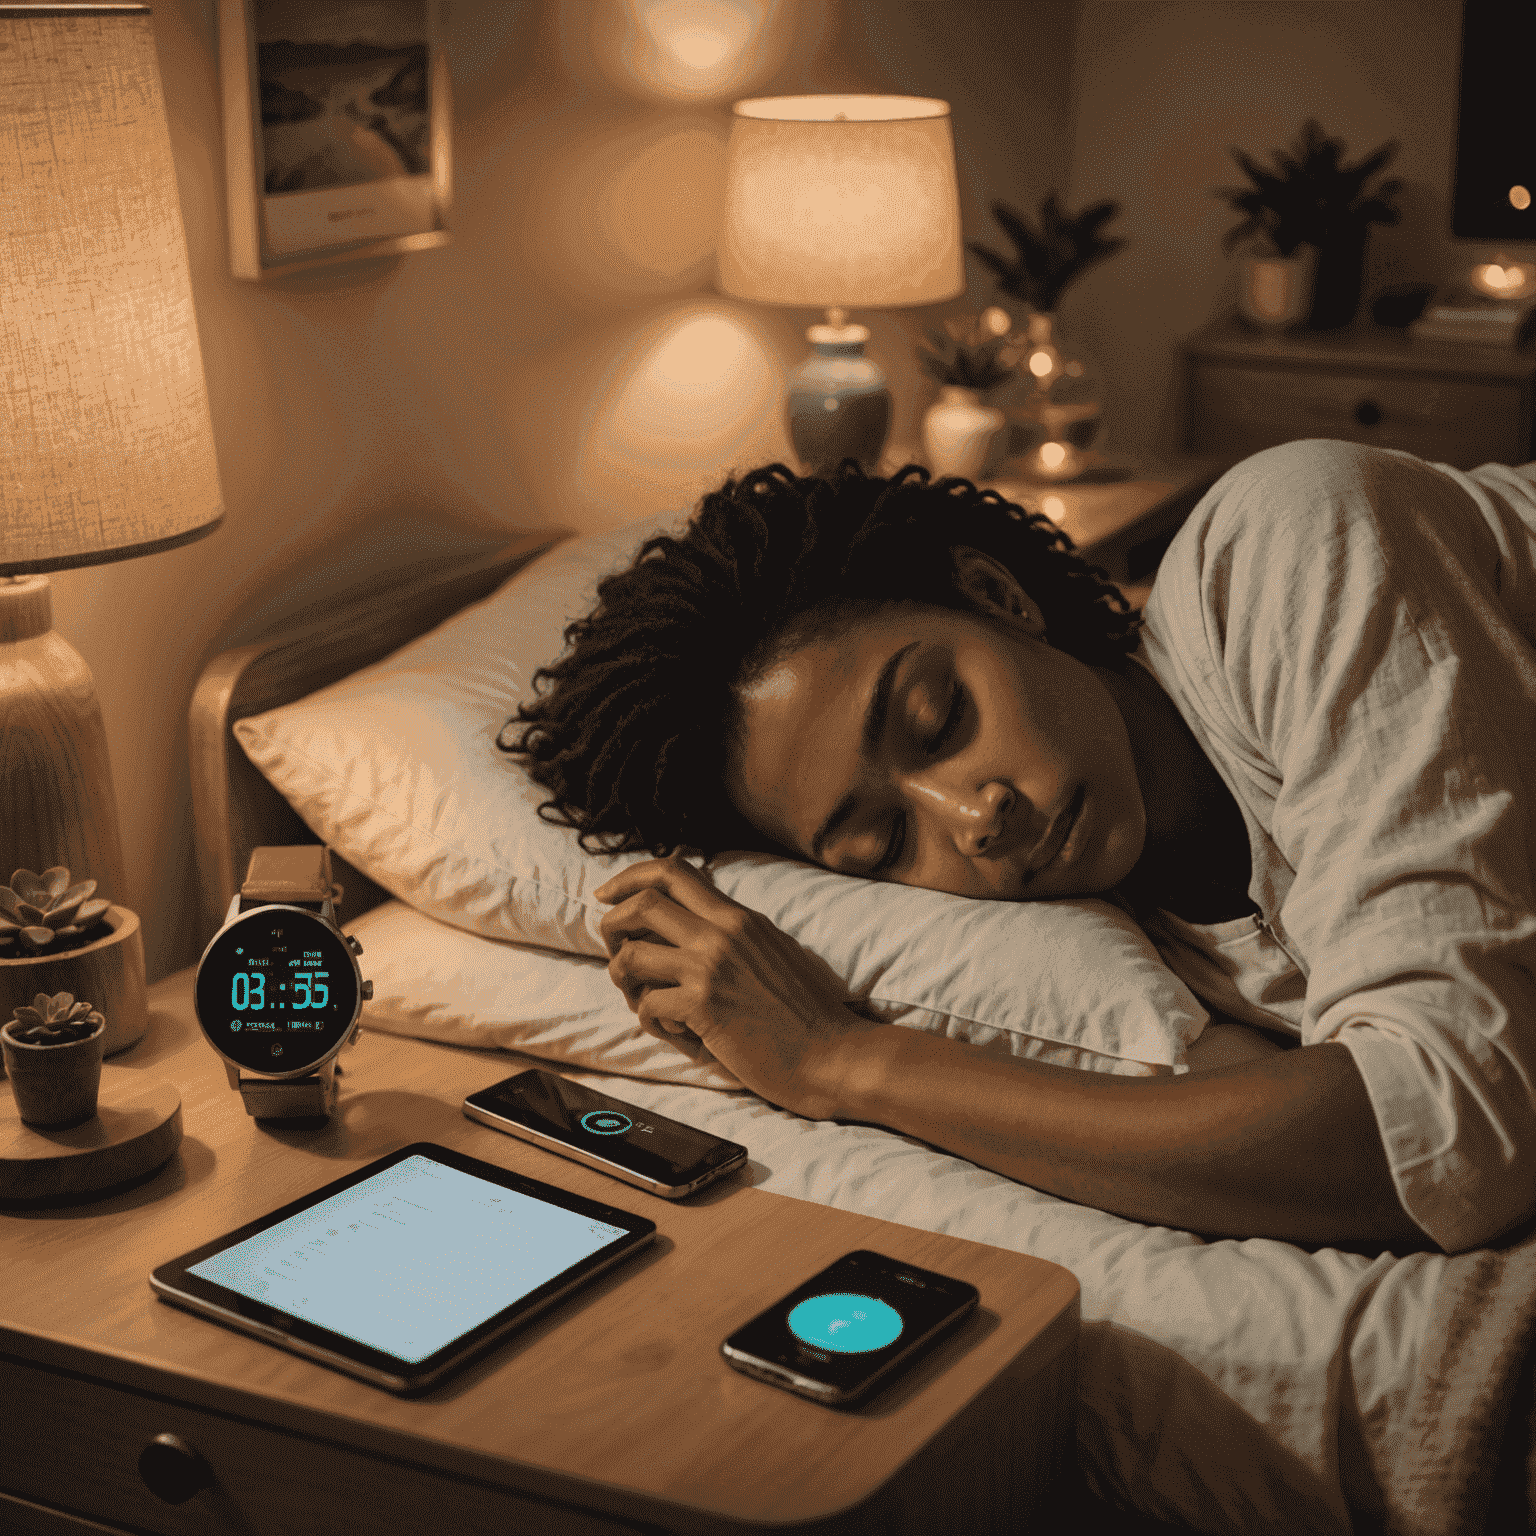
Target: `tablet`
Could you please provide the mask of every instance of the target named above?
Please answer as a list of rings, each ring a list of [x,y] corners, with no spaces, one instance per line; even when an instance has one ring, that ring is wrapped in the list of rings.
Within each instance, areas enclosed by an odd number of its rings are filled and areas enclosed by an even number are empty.
[[[388,1390],[406,1395],[428,1389],[579,1286],[645,1246],[655,1234],[656,1223],[430,1142],[410,1144],[153,1270],[149,1284],[165,1300]]]

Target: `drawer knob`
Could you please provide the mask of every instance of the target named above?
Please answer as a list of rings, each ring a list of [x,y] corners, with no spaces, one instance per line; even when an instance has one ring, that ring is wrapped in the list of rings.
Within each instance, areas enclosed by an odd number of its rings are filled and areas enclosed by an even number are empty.
[[[1382,418],[1382,412],[1378,403],[1368,398],[1360,401],[1354,409],[1354,418],[1360,425],[1369,427],[1378,424]]]
[[[168,1432],[156,1436],[145,1448],[138,1460],[138,1469],[143,1482],[156,1497],[169,1504],[180,1505],[214,1482],[213,1472],[197,1451],[179,1437]]]

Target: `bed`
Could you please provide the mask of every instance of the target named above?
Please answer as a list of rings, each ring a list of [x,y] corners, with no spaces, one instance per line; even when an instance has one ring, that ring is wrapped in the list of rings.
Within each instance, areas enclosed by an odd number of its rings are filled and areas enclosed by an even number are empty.
[[[453,998],[455,966],[422,962],[416,985],[437,989],[438,1013],[419,1009],[412,1023],[365,1017],[365,1025],[506,1050],[508,1042],[606,1090],[747,1145],[773,1192],[1035,1254],[1071,1268],[1083,1288],[1077,1451],[1087,1496],[1177,1528],[1211,1533],[1522,1530],[1530,1523],[1532,1295],[1536,1293],[1536,1242],[1456,1257],[1305,1249],[1269,1240],[1206,1240],[1075,1206],[876,1127],[801,1120],[704,1071],[664,1081],[630,1072],[622,1053],[582,1059],[544,1048],[537,1030],[472,1034],[476,998]],[[412,670],[377,671],[389,658],[516,589],[507,583],[569,547],[548,531],[523,536],[504,548],[307,614],[266,640],[215,657],[201,676],[191,706],[193,803],[206,932],[218,924],[254,846],[317,841],[317,817],[302,796],[275,788],[233,729],[363,676],[375,677],[371,710]],[[369,934],[369,957],[411,980],[423,933],[409,885],[334,853],[344,927]],[[541,930],[501,949],[514,984],[522,974],[592,987],[602,964],[578,944]],[[532,1000],[529,1009],[570,1017],[571,1005]],[[508,936],[482,922],[477,942],[502,943]]]

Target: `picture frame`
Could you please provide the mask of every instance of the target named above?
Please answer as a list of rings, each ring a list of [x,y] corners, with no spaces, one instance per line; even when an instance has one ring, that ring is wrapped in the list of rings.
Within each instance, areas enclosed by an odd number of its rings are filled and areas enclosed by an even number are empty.
[[[223,104],[231,269],[236,277],[255,281],[320,266],[429,249],[450,243],[452,103],[445,43],[446,0],[219,0],[219,45]]]

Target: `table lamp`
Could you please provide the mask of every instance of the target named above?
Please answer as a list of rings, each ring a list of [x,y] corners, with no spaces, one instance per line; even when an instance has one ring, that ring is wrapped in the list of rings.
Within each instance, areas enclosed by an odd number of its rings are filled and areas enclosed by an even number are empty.
[[[133,558],[186,544],[219,525],[222,503],[173,162],[149,8],[143,4],[0,5],[0,359],[0,884],[17,868],[69,867],[72,880],[95,879],[110,902],[128,903],[117,810],[103,722],[90,670],[77,651],[52,629],[49,571]]]
[[[790,374],[787,405],[791,442],[807,473],[826,472],[847,455],[876,472],[890,425],[891,398],[882,369],[862,353],[869,329],[847,322],[847,309],[928,305],[952,298],[965,291],[959,208],[949,106],[939,99],[880,95],[808,95],[736,101],[728,144],[723,223],[717,249],[718,287],[734,297],[787,306],[826,308],[826,320],[806,331],[815,352]]]

